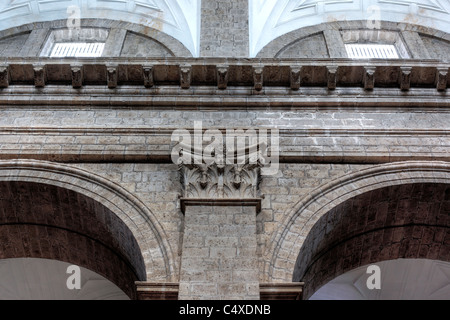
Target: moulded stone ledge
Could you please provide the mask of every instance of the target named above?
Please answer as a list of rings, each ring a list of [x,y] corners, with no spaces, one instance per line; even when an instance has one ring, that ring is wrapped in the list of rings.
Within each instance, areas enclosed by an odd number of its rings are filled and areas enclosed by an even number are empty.
[[[180,200],[181,210],[184,215],[187,206],[256,206],[256,213],[259,213],[261,210],[261,206],[262,198],[237,199],[229,198],[225,199],[203,198],[181,198]]]
[[[135,282],[137,294],[139,300],[178,300],[180,283],[155,283],[139,281]],[[294,283],[260,283],[259,287],[261,300],[301,300],[303,291],[304,283],[302,282],[298,282]]]

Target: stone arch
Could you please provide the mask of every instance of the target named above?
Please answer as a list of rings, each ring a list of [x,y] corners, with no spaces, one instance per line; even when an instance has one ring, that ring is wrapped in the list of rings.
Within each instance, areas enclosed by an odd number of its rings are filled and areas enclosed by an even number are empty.
[[[272,40],[259,51],[256,55],[257,58],[310,58],[314,57],[323,58],[346,58],[345,49],[342,45],[347,42],[345,38],[350,34],[360,33],[364,35],[366,31],[372,34],[366,35],[368,38],[383,39],[382,43],[387,43],[385,39],[390,39],[389,43],[395,44],[400,53],[405,52],[402,56],[418,59],[422,59],[437,58],[432,53],[424,52],[419,49],[409,47],[416,44],[414,41],[420,41],[425,40],[431,37],[445,44],[450,40],[450,34],[428,27],[405,23],[400,23],[388,21],[380,21],[380,29],[375,30],[367,29],[367,20],[359,21],[338,21],[309,26],[297,29],[284,34]],[[406,40],[403,33],[417,32],[419,39]],[[292,51],[296,51],[299,54],[295,57],[291,54],[286,54]],[[439,51],[440,47],[432,52]],[[445,55],[439,58],[446,59]],[[328,37],[325,35],[329,33]]]
[[[81,28],[86,28],[102,30],[110,30],[115,29],[124,30],[126,33],[126,37],[119,42],[115,41],[111,43],[113,47],[105,47],[105,51],[112,52],[110,51],[122,52],[124,43],[127,41],[127,37],[136,37],[141,40],[143,46],[147,46],[153,47],[169,56],[182,57],[192,57],[193,55],[183,43],[169,35],[157,29],[145,26],[139,24],[122,21],[106,19],[81,19],[80,24]],[[48,34],[40,40],[43,42],[38,46],[43,48],[50,35],[51,31],[55,30],[67,29],[67,20],[52,20],[54,21],[37,22],[26,24],[16,27],[0,31],[0,41],[3,39],[9,39],[20,36],[23,37],[28,37],[33,30],[48,30]]]
[[[438,162],[406,161],[379,165],[358,171],[341,177],[319,187],[299,201],[287,214],[272,237],[263,255],[261,269],[263,279],[267,282],[291,282],[297,258],[305,239],[315,224],[324,214],[345,201],[358,195],[383,187],[415,183],[450,183],[450,162]]]
[[[150,210],[137,198],[119,185],[90,172],[64,164],[33,160],[6,160],[0,162],[0,182],[24,182],[55,186],[72,191],[85,196],[100,204],[113,213],[128,227],[135,239],[141,251],[145,266],[144,280],[159,282],[169,282],[175,280],[177,267],[174,255],[163,229]]]
[[[325,284],[343,274],[363,266],[401,259],[426,259],[435,261],[450,262],[450,184],[422,183],[414,183],[389,186],[373,190],[356,196],[345,201],[332,209],[322,216],[310,231],[299,253],[293,276],[294,282],[304,281],[305,285],[303,297],[307,299],[315,292]]]

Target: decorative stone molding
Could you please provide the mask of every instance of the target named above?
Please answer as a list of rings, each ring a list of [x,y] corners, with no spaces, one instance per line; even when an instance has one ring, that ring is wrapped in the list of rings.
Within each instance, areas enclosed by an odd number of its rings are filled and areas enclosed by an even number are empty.
[[[34,85],[39,88],[44,87],[46,83],[46,73],[45,66],[39,65],[35,65],[37,66],[33,66],[34,74]]]
[[[328,66],[327,69],[327,85],[329,90],[335,90],[337,86],[337,73],[338,67],[336,66]]]
[[[178,300],[179,288],[179,283],[153,283],[141,281],[135,281],[137,296],[137,300]]]
[[[227,88],[228,82],[228,66],[217,66],[217,79],[218,89],[219,89],[223,90]]]
[[[302,300],[304,283],[302,282],[296,282],[294,283],[260,283],[260,292],[261,300]]]
[[[260,164],[252,164],[246,163],[242,165],[219,165],[214,163],[210,165],[204,164],[183,164],[179,165],[180,177],[182,185],[182,193],[184,198],[223,199],[233,199],[258,198],[259,184],[261,179],[260,170]]]
[[[301,85],[301,67],[291,67],[290,76],[290,88],[293,90],[299,90]]]
[[[262,164],[258,158],[256,161],[247,159],[245,163],[239,164],[234,162],[225,164],[215,162],[208,164],[198,161],[194,161],[194,163],[179,163],[179,174],[182,188],[181,193],[181,209],[184,214],[186,204],[195,205],[241,206],[256,206],[258,213],[261,208],[260,188]],[[198,155],[194,155],[189,158],[198,160]]]
[[[436,86],[438,91],[442,91],[446,90],[447,86],[448,78],[448,69],[437,69],[436,76]]]
[[[181,66],[180,67],[180,84],[182,89],[189,89],[191,85],[192,75],[192,67],[189,65],[183,65]]]
[[[376,69],[372,67],[365,67],[364,70],[364,89],[367,90],[373,90],[375,85],[375,78],[374,76]]]
[[[412,68],[410,67],[401,67],[400,70],[401,70],[400,81],[400,87],[402,91],[407,91],[410,89],[411,85],[411,74]]]
[[[430,82],[437,78],[436,86],[440,90],[447,86],[445,78],[450,66],[448,63],[431,60],[427,61],[415,60],[374,60],[368,65],[365,61],[341,59],[302,60],[301,65],[293,65],[292,61],[279,59],[239,59],[209,58],[189,59],[167,58],[163,60],[134,58],[116,58],[112,61],[106,58],[97,58],[93,60],[38,58],[10,58],[0,61],[0,78],[3,84],[9,86],[35,83],[34,73],[22,71],[40,66],[45,69],[45,77],[48,82],[66,86],[71,78],[73,87],[98,85],[115,86],[120,90],[121,85],[150,88],[154,86],[187,89],[194,87],[216,87],[220,90],[232,90],[236,88],[253,88],[255,96],[268,95],[275,89],[287,88],[297,90],[291,94],[301,96],[301,101],[305,101],[304,94],[309,90],[312,95],[316,92],[312,87],[322,87],[332,89],[346,88],[345,92],[350,93],[361,88],[398,88],[400,84],[406,90],[430,89]],[[207,100],[208,105],[215,102]],[[109,75],[99,77],[99,74]],[[202,94],[203,90],[195,93]],[[394,93],[384,90],[390,94]],[[259,92],[264,88],[264,92]]]
[[[8,66],[0,66],[0,88],[7,88],[9,85],[10,80],[9,79],[9,70]]]
[[[264,68],[262,67],[254,67],[253,72],[254,85],[254,89],[257,91],[261,91],[263,87],[263,74]]]
[[[73,65],[71,66],[72,82],[72,87],[74,88],[78,88],[82,87],[83,83],[83,66],[77,65]]]
[[[110,65],[112,66],[107,66],[107,80],[108,88],[113,89],[117,87],[118,79],[118,66],[116,66]]]
[[[229,199],[208,199],[202,198],[196,199],[184,198],[180,198],[180,205],[182,213],[185,214],[187,206],[214,206],[237,207],[255,207],[257,213],[261,212],[261,198]]]
[[[144,85],[146,88],[150,88],[154,86],[153,70],[153,66],[143,66],[143,73],[144,81]]]
[[[138,300],[178,300],[179,288],[179,283],[153,283],[141,281],[135,282]],[[301,300],[304,283],[300,282],[295,283],[259,283],[260,292],[261,300]]]

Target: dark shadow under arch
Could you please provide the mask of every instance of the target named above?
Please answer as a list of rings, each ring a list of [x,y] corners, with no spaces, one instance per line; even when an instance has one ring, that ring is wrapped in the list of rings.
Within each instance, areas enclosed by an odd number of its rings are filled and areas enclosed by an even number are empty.
[[[318,220],[307,237],[299,253],[294,271],[293,281],[305,281],[305,288],[304,297],[308,298],[324,284],[344,273],[361,266],[381,261],[403,258],[416,259],[428,259],[450,261],[450,184],[415,183],[385,187],[361,194],[345,201],[329,211]]]
[[[41,258],[57,260],[72,263],[91,270],[103,276],[114,283],[120,288],[131,298],[135,298],[135,281],[146,279],[145,263],[138,244],[132,233],[122,220],[107,208],[98,202],[78,192],[60,187],[40,183],[17,181],[0,181],[0,259],[15,258]]]

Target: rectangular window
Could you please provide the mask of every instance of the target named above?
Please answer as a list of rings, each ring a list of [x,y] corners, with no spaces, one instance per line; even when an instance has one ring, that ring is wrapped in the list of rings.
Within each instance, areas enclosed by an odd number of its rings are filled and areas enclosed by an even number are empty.
[[[101,57],[105,44],[106,43],[82,43],[67,42],[63,43],[55,43],[52,50],[50,57],[56,58],[73,57]]]
[[[346,44],[346,48],[347,52],[349,58],[358,59],[399,59],[399,55],[395,46],[393,45],[368,44]]]

